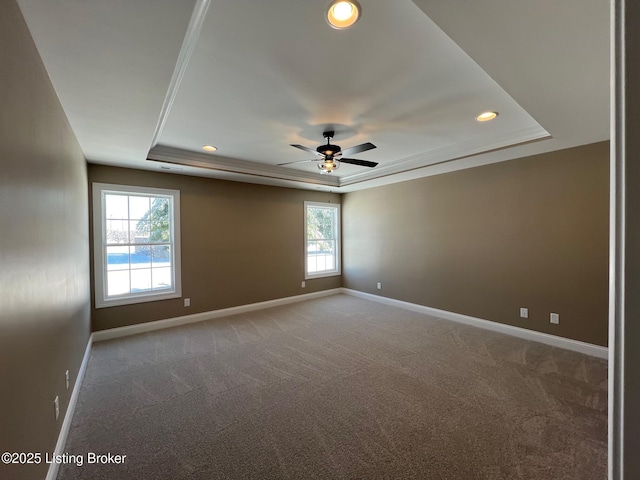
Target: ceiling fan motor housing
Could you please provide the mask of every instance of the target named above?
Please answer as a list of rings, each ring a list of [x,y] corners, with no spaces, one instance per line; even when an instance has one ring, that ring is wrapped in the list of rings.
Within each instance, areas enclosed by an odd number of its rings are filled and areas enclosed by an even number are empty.
[[[333,145],[329,143],[328,144],[317,147],[317,152],[323,155],[328,156],[334,156],[340,153],[341,151],[341,147],[337,145]]]

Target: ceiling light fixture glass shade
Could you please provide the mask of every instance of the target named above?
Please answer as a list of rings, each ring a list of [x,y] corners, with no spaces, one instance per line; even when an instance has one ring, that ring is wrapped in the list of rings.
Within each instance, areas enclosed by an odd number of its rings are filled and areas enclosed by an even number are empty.
[[[213,152],[217,150],[217,147],[216,147],[212,145],[205,145],[201,148],[205,151],[209,152]]]
[[[330,173],[338,169],[340,165],[336,160],[326,160],[317,164],[318,169],[323,173]]]
[[[336,29],[345,29],[351,27],[361,17],[361,8],[359,3],[355,0],[333,0],[328,8],[326,18],[330,26]]]
[[[498,112],[491,111],[487,111],[477,116],[476,119],[477,121],[482,122],[489,121],[494,119],[498,116]]]

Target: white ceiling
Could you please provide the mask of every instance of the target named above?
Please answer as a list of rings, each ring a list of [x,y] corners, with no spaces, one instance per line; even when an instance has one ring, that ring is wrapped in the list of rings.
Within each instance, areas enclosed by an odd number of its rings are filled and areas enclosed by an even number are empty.
[[[609,139],[609,6],[607,0],[446,0],[361,0],[363,16],[351,30],[335,31],[323,19],[328,1],[270,0],[18,0],[52,81],[88,162],[301,188],[330,188],[343,192]],[[322,132],[328,128],[337,131],[333,142],[345,148],[371,140],[378,148],[354,157],[380,163],[373,169],[343,164],[336,173],[321,176],[313,162],[281,167],[276,164],[311,158],[288,144],[299,143],[313,148],[324,142]],[[478,124],[473,117],[485,110],[500,111],[497,120]],[[200,150],[205,143],[220,148],[214,155]]]

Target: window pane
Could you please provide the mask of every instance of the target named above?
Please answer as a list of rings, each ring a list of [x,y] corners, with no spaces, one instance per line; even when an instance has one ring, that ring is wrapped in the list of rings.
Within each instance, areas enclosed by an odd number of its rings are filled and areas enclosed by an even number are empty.
[[[107,270],[118,270],[129,269],[129,247],[107,247]]]
[[[307,211],[307,238],[312,239],[333,238],[335,230],[335,210],[331,208],[313,207],[309,207]]]
[[[170,267],[163,267],[159,268],[152,268],[152,276],[153,284],[152,286],[154,290],[159,289],[170,288],[172,285],[172,276]]]
[[[129,218],[133,220],[136,219],[143,219],[147,216],[150,209],[150,198],[141,196],[129,196]]]
[[[151,247],[152,257],[152,262],[154,267],[167,267],[171,265],[171,247],[168,245],[160,245]]]
[[[138,246],[134,246],[130,247],[130,255],[131,269],[151,268],[151,247],[147,245],[142,245]]]
[[[124,244],[129,243],[129,222],[125,220],[116,220],[106,219],[106,238],[107,244]]]
[[[319,273],[327,271],[336,271],[335,255],[309,255],[307,261],[308,273]]]
[[[105,219],[128,219],[128,195],[109,194],[105,194]]]
[[[152,220],[150,228],[150,241],[154,243],[167,242],[171,242],[170,233],[170,227],[168,221],[157,222]]]
[[[308,254],[307,259],[307,267],[309,273],[316,273],[326,271],[332,271],[337,269],[335,252],[336,242],[332,240],[314,240],[308,242],[307,250]]]
[[[145,269],[139,269],[131,270],[131,292],[133,293],[151,290],[151,268]]]
[[[151,219],[164,220],[168,221],[169,217],[169,198],[153,197],[149,200],[151,200],[151,210],[150,215]]]
[[[125,294],[130,293],[129,276],[129,270],[123,271],[109,271],[107,274],[107,295],[110,296]]]
[[[131,243],[149,243],[150,229],[150,222],[141,220],[130,220]]]
[[[169,209],[170,205],[168,198],[151,198],[151,211],[150,218],[151,222],[150,233],[150,240],[155,243],[162,242],[170,242],[170,213]]]

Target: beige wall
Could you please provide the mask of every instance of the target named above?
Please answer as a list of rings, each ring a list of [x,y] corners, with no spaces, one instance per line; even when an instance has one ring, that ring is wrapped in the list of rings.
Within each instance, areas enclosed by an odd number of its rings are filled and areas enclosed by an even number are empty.
[[[126,306],[102,308],[93,310],[93,329],[100,330],[247,304],[340,287],[342,280],[340,276],[308,280],[304,289],[300,286],[304,278],[304,241],[303,206],[305,200],[329,201],[329,193],[265,186],[170,174],[95,165],[89,165],[89,184],[95,182],[177,189],[181,192],[182,295],[191,299],[191,307],[183,307],[183,299],[164,300]],[[340,203],[340,195],[331,194],[331,202]]]
[[[88,210],[85,160],[55,93],[15,1],[7,0],[0,3],[0,249],[0,452],[53,452],[71,393],[65,386],[64,372],[69,368],[73,385],[88,341],[90,325],[88,227]],[[27,466],[0,465],[0,479],[44,479],[48,464]],[[55,421],[53,401],[57,394],[60,398],[61,416]]]
[[[343,198],[343,278],[345,287],[419,304],[600,345],[607,345],[608,285],[608,178],[609,144],[605,142],[347,194]],[[529,320],[519,319],[519,307],[529,307]],[[550,325],[550,312],[560,313],[560,325]],[[382,290],[376,290],[376,282],[382,282]]]

